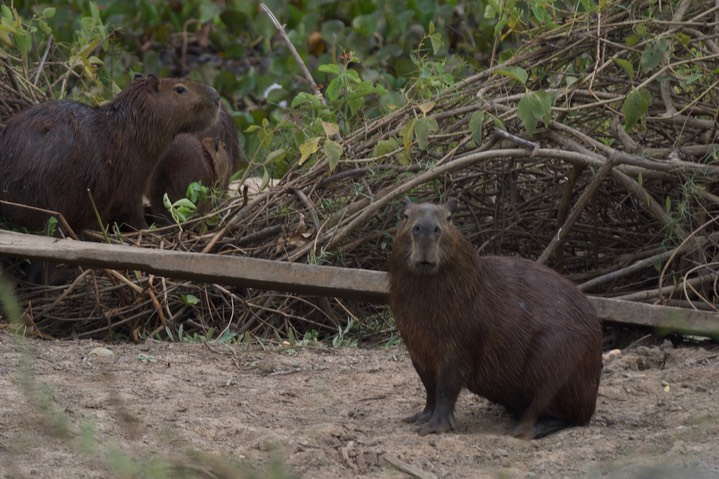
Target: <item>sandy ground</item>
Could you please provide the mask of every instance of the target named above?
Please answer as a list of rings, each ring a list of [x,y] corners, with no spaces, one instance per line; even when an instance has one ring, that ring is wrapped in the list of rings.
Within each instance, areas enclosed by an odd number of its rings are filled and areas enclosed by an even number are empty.
[[[456,414],[458,430],[445,435],[420,437],[413,426],[399,419],[423,406],[423,389],[402,346],[372,349],[307,347],[269,350],[238,345],[174,343],[106,344],[90,341],[28,341],[29,355],[8,332],[0,331],[0,478],[216,477],[391,478],[417,477],[432,478],[719,477],[719,348],[674,347],[669,343],[648,346],[636,345],[606,357],[596,415],[589,427],[569,429],[531,443],[507,436],[512,420],[499,408],[464,391],[460,397]],[[32,374],[19,372],[30,358]],[[112,356],[97,354],[96,347],[108,348]],[[174,466],[176,474],[162,474]]]

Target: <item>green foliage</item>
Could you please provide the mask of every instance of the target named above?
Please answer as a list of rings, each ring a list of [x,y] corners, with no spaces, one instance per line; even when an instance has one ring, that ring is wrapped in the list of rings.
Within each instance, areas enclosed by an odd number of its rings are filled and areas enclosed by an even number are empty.
[[[649,72],[661,64],[665,56],[669,50],[670,45],[666,38],[660,38],[649,43],[643,51],[641,57],[641,63],[642,71]]]
[[[628,131],[639,121],[646,117],[651,101],[651,93],[646,89],[642,88],[632,90],[627,96],[622,106],[622,112],[625,118],[624,129]]]
[[[478,110],[473,113],[470,118],[469,122],[469,126],[472,137],[472,139],[476,145],[480,145],[482,140],[483,124],[485,115],[483,110]]]
[[[71,71],[65,73],[66,82],[54,82],[95,103],[111,96],[128,81],[127,69],[164,74],[185,74],[214,85],[229,101],[242,145],[250,162],[242,176],[261,174],[265,181],[282,175],[294,166],[309,166],[323,159],[331,172],[340,165],[346,154],[342,139],[364,122],[413,102],[426,105],[479,64],[480,57],[490,55],[509,34],[536,27],[554,29],[559,17],[575,11],[589,11],[596,7],[590,0],[580,2],[497,0],[483,2],[426,0],[420,2],[387,0],[267,2],[323,90],[321,94],[309,92],[298,65],[266,15],[259,10],[257,0],[221,3],[210,0],[191,0],[184,2],[157,2],[149,0],[104,0],[100,2],[60,0],[52,2],[20,1],[13,3],[26,24],[8,7],[3,7],[0,43],[11,43],[25,52],[28,66],[51,35],[63,44]],[[400,142],[405,147],[394,159],[407,165],[412,143],[425,150],[430,136],[437,131],[436,121],[425,112],[398,137],[378,147],[376,156],[384,156]],[[166,205],[177,223],[192,217],[198,204],[190,198]],[[207,42],[200,62],[188,53],[186,39]],[[517,66],[500,71],[525,85],[529,74]],[[262,99],[261,107],[242,108],[245,98]],[[482,133],[473,122],[473,134]],[[80,80],[84,87],[71,89]]]
[[[532,91],[527,91],[520,100],[518,106],[518,115],[529,135],[533,135],[537,125],[540,120],[548,127],[551,120],[551,108],[554,101],[554,95],[542,90],[534,92]]]

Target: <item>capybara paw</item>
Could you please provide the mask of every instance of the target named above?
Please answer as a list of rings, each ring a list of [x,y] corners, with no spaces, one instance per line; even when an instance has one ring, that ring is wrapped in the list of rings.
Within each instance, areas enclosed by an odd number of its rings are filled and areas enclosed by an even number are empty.
[[[430,420],[433,412],[428,410],[424,410],[412,415],[405,417],[402,421],[409,423],[415,423],[420,422],[424,423]]]
[[[435,434],[439,434],[448,432],[454,428],[453,421],[446,419],[440,420],[432,420],[422,426],[419,430],[419,435],[424,436],[431,433]]]
[[[532,424],[524,423],[520,423],[511,431],[511,435],[516,438],[526,440],[532,440],[535,436],[534,427]]]

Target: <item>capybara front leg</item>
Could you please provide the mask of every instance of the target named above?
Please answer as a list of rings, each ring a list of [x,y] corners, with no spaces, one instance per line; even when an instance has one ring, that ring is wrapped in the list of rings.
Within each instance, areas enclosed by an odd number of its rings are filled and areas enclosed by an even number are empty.
[[[437,382],[435,405],[434,411],[429,421],[420,428],[419,435],[425,435],[431,433],[444,433],[454,429],[455,427],[454,409],[457,398],[463,386],[461,378],[455,373],[451,372],[447,368],[440,372]]]
[[[421,422],[425,422],[429,421],[433,414],[435,408],[436,396],[436,381],[434,375],[421,368],[416,361],[412,360],[413,365],[419,376],[426,390],[426,403],[423,410],[404,418],[404,421],[410,423]]]

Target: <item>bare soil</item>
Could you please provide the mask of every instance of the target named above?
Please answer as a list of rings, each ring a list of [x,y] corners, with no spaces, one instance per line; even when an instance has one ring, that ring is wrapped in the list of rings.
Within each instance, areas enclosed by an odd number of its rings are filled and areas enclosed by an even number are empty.
[[[29,355],[11,334],[0,330],[0,478],[72,478],[157,477],[146,471],[172,467],[194,474],[174,477],[212,477],[393,478],[414,477],[431,478],[719,477],[719,350],[712,346],[673,347],[670,343],[632,347],[606,354],[597,410],[590,426],[565,430],[530,443],[507,436],[513,422],[502,409],[464,391],[456,410],[457,430],[446,435],[419,437],[414,426],[400,420],[423,406],[424,392],[403,347],[366,349],[278,348],[273,350],[237,345],[146,342],[142,344],[105,344],[94,341],[28,341]],[[24,360],[31,359],[31,374],[21,372]],[[112,356],[97,355],[97,346],[111,350]],[[144,466],[144,476],[132,471]]]

